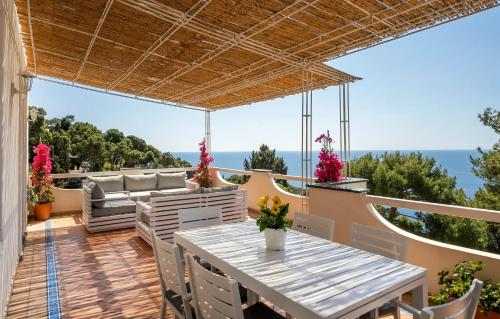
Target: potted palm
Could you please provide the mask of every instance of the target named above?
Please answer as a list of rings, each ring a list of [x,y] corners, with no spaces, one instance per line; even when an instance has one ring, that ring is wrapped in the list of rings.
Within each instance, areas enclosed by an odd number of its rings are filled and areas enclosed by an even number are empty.
[[[282,202],[278,195],[272,198],[272,206],[269,208],[268,203],[271,198],[267,195],[260,198],[257,204],[258,204],[263,215],[256,220],[259,230],[264,232],[266,243],[266,248],[269,250],[282,250],[285,248],[286,236],[286,230],[290,228],[292,224],[291,220],[285,218],[288,213],[289,203],[282,203]]]
[[[46,220],[50,217],[52,206],[52,204],[55,200],[54,196],[52,192],[53,182],[51,175],[52,165],[50,154],[50,147],[44,144],[40,144],[34,148],[35,156],[32,164],[31,185],[28,189],[28,201],[33,207],[36,220]]]

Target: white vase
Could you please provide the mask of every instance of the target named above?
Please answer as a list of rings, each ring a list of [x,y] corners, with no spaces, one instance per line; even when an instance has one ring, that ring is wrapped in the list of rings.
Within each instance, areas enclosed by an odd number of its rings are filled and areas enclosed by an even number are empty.
[[[265,228],[264,233],[266,241],[266,246],[267,250],[276,251],[280,250],[284,250],[286,241],[286,231],[283,229],[274,230],[276,229]]]

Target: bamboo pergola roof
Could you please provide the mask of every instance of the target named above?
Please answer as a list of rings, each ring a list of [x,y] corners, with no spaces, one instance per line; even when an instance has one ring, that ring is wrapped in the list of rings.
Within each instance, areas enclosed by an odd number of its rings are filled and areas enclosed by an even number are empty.
[[[354,81],[359,79],[326,65],[326,61],[357,49],[370,46],[411,32],[494,7],[499,5],[500,0],[232,0],[16,0],[29,71],[33,73],[107,90],[186,105],[214,109],[236,106]],[[313,80],[304,84],[304,72],[309,72]]]

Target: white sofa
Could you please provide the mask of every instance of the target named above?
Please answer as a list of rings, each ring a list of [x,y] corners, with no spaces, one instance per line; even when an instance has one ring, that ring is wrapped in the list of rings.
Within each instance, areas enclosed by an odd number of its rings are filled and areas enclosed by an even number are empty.
[[[188,208],[208,207],[219,206],[222,211],[224,223],[234,223],[243,221],[248,218],[248,214],[247,191],[228,187],[222,188],[202,189],[202,192],[195,194],[189,194],[151,197],[150,202],[137,201],[136,206],[136,230],[139,236],[151,245],[150,230],[154,229],[157,236],[164,240],[171,242],[173,241],[173,233],[179,229],[178,210]]]
[[[89,232],[96,232],[117,229],[134,227],[135,223],[136,201],[149,201],[152,192],[162,194],[190,194],[200,192],[198,184],[188,181],[185,173],[172,173],[168,174],[156,173],[157,174],[134,175],[121,175],[102,177],[88,177],[83,186],[82,218],[84,224]],[[97,187],[101,190],[93,189]]]

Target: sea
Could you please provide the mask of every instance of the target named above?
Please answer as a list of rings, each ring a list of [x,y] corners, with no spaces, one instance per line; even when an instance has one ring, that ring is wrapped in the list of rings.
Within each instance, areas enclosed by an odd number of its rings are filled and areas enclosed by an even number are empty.
[[[399,152],[403,153],[420,152],[426,157],[431,157],[436,160],[436,164],[446,169],[449,175],[456,177],[458,187],[463,189],[467,196],[472,197],[477,189],[479,189],[483,184],[482,180],[473,175],[470,157],[479,157],[478,150],[425,150],[419,151],[406,150]],[[251,155],[251,151],[246,152],[211,152],[215,160],[212,166],[235,169],[243,169],[243,161]],[[288,175],[301,176],[301,151],[276,151],[277,156],[283,157],[285,162],[288,167]],[[199,162],[199,152],[175,152],[172,154],[189,162],[194,166]],[[382,154],[385,152],[394,152],[392,151],[361,151],[351,151],[351,159],[358,158],[370,152],[373,154]],[[319,151],[313,152],[313,165],[316,166]],[[225,174],[227,178],[231,174]]]

